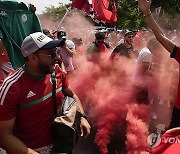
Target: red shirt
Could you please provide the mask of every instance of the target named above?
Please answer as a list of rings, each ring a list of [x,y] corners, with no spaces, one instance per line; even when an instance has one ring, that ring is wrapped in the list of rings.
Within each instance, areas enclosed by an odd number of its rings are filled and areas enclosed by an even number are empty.
[[[161,138],[161,142],[159,146],[155,147],[156,148],[152,149],[152,154],[180,154],[180,135],[178,134],[165,133]]]
[[[9,75],[4,81],[0,90],[0,120],[2,121],[9,120],[13,118],[16,118],[14,129],[14,135],[18,138],[28,147],[33,149],[41,147],[48,145],[52,143],[51,129],[51,125],[53,121],[53,104],[52,89],[51,75],[49,74],[43,77],[39,78],[35,78],[26,73],[24,69],[20,68]],[[58,107],[60,107],[62,100],[62,89],[68,88],[69,84],[64,74],[59,67],[57,69],[57,73],[56,77],[57,81],[57,85],[56,86],[58,91],[56,95],[57,103]],[[35,105],[29,106],[25,105],[29,103],[33,103]]]
[[[176,46],[171,54],[171,57],[175,58],[178,63],[180,63],[180,47],[177,48]],[[180,83],[179,81],[178,89],[176,98],[175,103],[176,108],[180,109]],[[179,80],[180,82],[180,74],[179,76]]]

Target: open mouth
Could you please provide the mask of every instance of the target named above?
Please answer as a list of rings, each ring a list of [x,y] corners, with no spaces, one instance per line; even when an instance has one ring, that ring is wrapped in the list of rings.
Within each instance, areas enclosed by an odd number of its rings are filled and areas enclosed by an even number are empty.
[[[54,69],[55,71],[55,69],[58,64],[59,66],[58,61],[55,61],[51,63],[50,68],[50,69],[52,73]]]

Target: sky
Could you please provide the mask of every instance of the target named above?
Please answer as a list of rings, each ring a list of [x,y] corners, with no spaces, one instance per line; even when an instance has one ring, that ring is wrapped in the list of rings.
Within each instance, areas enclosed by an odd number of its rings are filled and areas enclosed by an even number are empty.
[[[45,7],[48,7],[52,5],[52,6],[56,6],[60,3],[58,2],[64,3],[68,3],[71,1],[69,0],[16,0],[19,2],[27,2],[32,4],[35,5],[37,10],[36,9],[36,14],[41,14],[44,10],[45,12]]]

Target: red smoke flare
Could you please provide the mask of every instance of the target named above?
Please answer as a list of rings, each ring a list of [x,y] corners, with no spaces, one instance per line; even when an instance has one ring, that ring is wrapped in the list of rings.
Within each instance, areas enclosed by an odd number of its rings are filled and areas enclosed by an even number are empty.
[[[110,142],[110,136],[113,132],[113,128],[117,125],[118,119],[118,118],[115,114],[111,113],[106,115],[105,115],[102,120],[98,123],[98,128],[99,128],[97,133],[95,137],[95,143],[98,145],[101,152],[101,154],[106,154],[108,153],[107,146]]]
[[[149,133],[148,131],[148,127],[147,123],[149,122],[150,109],[149,106],[145,105],[141,104],[143,105],[134,104],[134,105],[129,105],[126,119],[127,121],[127,134],[126,149],[128,153],[128,154],[143,153],[147,153],[148,148],[147,137]]]

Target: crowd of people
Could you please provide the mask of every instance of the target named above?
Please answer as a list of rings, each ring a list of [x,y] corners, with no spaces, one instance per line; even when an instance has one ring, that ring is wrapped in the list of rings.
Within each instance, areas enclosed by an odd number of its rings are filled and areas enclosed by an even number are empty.
[[[151,30],[145,29],[137,31],[128,30],[124,30],[120,33],[116,31],[106,32],[99,31],[92,33],[94,40],[88,43],[81,38],[73,37],[68,37],[68,31],[62,30],[53,31],[48,29],[42,29],[38,23],[36,29],[28,30],[22,41],[14,44],[17,38],[12,38],[10,42],[13,47],[20,45],[21,56],[23,57],[24,64],[17,68],[13,66],[9,50],[13,51],[16,49],[7,48],[8,41],[2,37],[0,41],[0,143],[0,147],[3,148],[2,153],[23,154],[35,154],[39,153],[44,154],[57,153],[53,151],[53,138],[52,134],[53,112],[53,106],[51,74],[55,69],[56,75],[56,94],[57,110],[61,108],[63,96],[68,96],[73,98],[78,104],[81,115],[81,136],[84,136],[85,142],[80,140],[80,144],[92,147],[92,154],[98,153],[111,154],[139,153],[143,152],[157,154],[178,154],[180,151],[179,143],[165,142],[168,137],[176,138],[180,137],[180,120],[178,116],[180,115],[180,88],[178,83],[180,55],[180,48],[174,44],[174,40],[168,39],[154,19],[150,9],[151,1],[147,0],[138,0],[138,4],[148,25]],[[110,91],[115,92],[113,85],[119,86],[116,93],[119,98],[107,98],[112,101],[107,104],[96,104],[95,99],[92,93],[98,93],[99,100],[104,90],[102,83],[101,84],[102,89],[97,88],[101,77],[109,83],[105,90],[106,95]],[[102,127],[107,127],[101,124],[99,119],[107,117],[106,122],[111,124],[108,128],[110,132],[108,138],[110,142],[100,143]],[[140,130],[136,138],[143,135],[142,141],[147,143],[132,148],[132,141],[129,134],[134,134],[129,132],[133,129]],[[156,138],[150,138],[150,144],[147,136],[154,132],[156,121],[159,123],[164,123],[162,134],[158,134]],[[157,104],[161,106],[166,104],[168,109],[172,114],[171,118],[161,116],[157,111]],[[140,119],[145,129],[141,131],[141,128],[131,128],[136,126],[132,121],[131,117]],[[23,5],[22,11],[30,11],[34,17],[35,6],[30,5],[31,10]],[[90,69],[85,83],[81,74],[85,76],[81,67],[84,66],[84,72]],[[113,103],[114,99],[120,105],[114,108],[113,106],[118,105]],[[116,123],[112,123],[109,113],[113,118]],[[74,152],[75,153],[79,147],[83,148],[78,144]],[[99,146],[99,151],[95,145],[95,142]],[[19,5],[16,1],[12,5]],[[77,82],[84,82],[76,86]],[[162,138],[159,142],[158,135]],[[11,37],[11,33],[6,36]],[[84,63],[79,63],[80,59]],[[78,77],[82,81],[77,81]],[[86,92],[91,90],[91,94]],[[116,109],[121,108],[119,112]],[[88,118],[84,115],[88,114]],[[174,61],[169,58],[174,58]],[[129,69],[132,71],[125,71]],[[122,92],[124,94],[117,94]],[[169,57],[167,50],[170,54]],[[103,110],[109,111],[108,113]],[[23,20],[26,20],[24,16]],[[8,29],[4,30],[8,32]],[[91,67],[85,67],[86,65]]]

